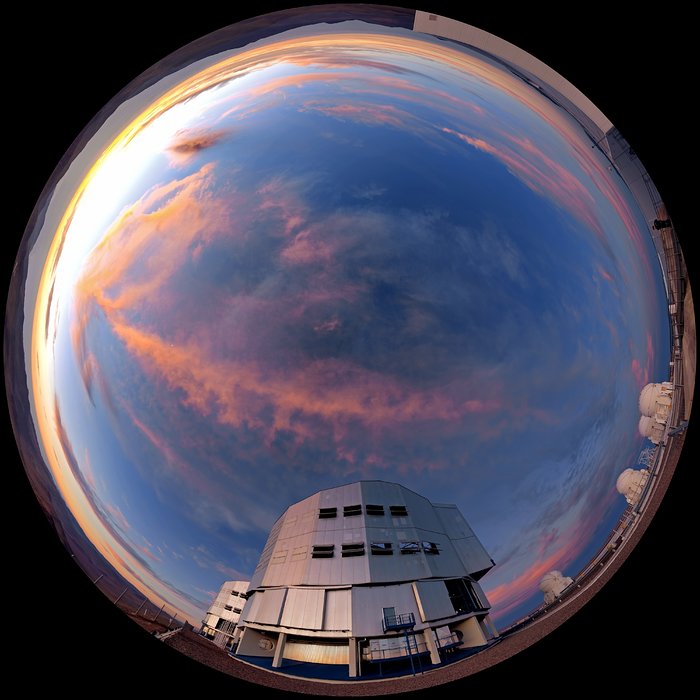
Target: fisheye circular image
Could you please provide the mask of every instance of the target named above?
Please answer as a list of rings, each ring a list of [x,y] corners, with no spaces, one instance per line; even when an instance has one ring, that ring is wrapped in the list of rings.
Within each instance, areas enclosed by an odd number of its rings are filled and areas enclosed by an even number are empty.
[[[559,626],[587,603],[630,554],[665,495],[686,441],[695,383],[695,323],[690,281],[670,211],[636,152],[611,120],[569,81],[530,53],[478,27],[431,12],[382,5],[340,4],[290,8],[241,20],[188,44],[136,77],[91,120],[56,166],[26,225],[10,283],[5,320],[5,382],[14,435],[32,490],[73,561],[112,603],[159,642],[225,675],[284,691],[348,696],[408,692],[455,681],[510,658]]]

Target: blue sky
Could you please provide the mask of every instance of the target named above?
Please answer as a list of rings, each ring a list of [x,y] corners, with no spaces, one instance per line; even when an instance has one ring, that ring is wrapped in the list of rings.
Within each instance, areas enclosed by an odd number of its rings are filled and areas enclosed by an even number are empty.
[[[101,186],[97,170],[63,231],[69,243],[57,261],[51,302],[37,307],[37,318],[49,317],[46,358],[37,386],[54,386],[57,400],[41,407],[52,418],[41,432],[48,453],[57,446],[64,456],[48,467],[91,538],[119,570],[188,615],[204,608],[223,580],[250,575],[271,525],[287,505],[323,488],[367,477],[397,481],[438,502],[456,502],[498,564],[483,581],[500,624],[536,605],[540,575],[555,567],[573,575],[597,547],[626,504],[613,488],[617,476],[639,453],[637,396],[642,385],[666,372],[668,342],[660,276],[645,223],[620,179],[573,121],[524,83],[467,50],[391,28],[366,36],[354,31],[327,41],[311,32],[291,42],[270,45],[276,61],[268,66],[264,52],[233,62],[203,89],[148,122],[122,152],[129,168],[114,168]],[[97,227],[87,215],[102,186],[111,194],[109,218]],[[92,246],[72,245],[83,233]]]

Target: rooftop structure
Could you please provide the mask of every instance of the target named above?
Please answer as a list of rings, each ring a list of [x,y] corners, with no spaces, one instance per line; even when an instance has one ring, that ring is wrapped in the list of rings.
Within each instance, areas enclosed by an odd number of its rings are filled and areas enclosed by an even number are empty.
[[[248,589],[248,598],[235,633],[235,654],[245,657],[272,657],[272,667],[281,668],[286,660],[347,665],[349,677],[357,677],[377,667],[372,665],[388,660],[440,664],[450,649],[484,646],[497,634],[488,618],[490,605],[478,582],[495,564],[455,505],[436,504],[399,484],[377,481],[361,481],[319,492],[289,507],[273,526]]]

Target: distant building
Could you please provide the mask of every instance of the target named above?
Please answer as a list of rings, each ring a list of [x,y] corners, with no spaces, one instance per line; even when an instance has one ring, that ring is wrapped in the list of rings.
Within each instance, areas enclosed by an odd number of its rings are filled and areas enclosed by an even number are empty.
[[[553,603],[569,585],[573,584],[573,578],[563,575],[561,571],[553,570],[544,575],[539,584],[540,589],[544,594],[544,603],[549,604]]]
[[[227,581],[222,586],[217,596],[210,606],[203,621],[202,634],[215,642],[218,646],[230,648],[232,643],[234,633],[247,598],[248,581]]]
[[[649,477],[649,471],[646,469],[636,470],[629,468],[623,471],[619,476],[616,483],[616,488],[619,493],[624,496],[629,505],[635,506],[639,501]]]
[[[657,445],[663,441],[671,411],[673,396],[673,386],[669,381],[659,383],[649,383],[642,389],[639,399],[639,408],[641,415],[638,426],[640,434]]]
[[[640,414],[638,425],[638,432],[657,446],[664,442],[669,425],[673,403],[674,388],[672,382],[647,383],[641,390],[638,403]],[[624,496],[629,505],[635,506],[639,503],[649,478],[650,471],[646,468],[637,470],[627,468],[620,473],[616,483],[616,488],[619,493]],[[642,452],[640,460],[645,467],[650,466],[653,461],[654,447]]]
[[[285,659],[304,662],[347,665],[350,678],[377,669],[376,663],[392,659],[415,663],[420,655],[422,666],[441,663],[449,650],[483,646],[497,634],[488,617],[490,605],[478,582],[495,564],[455,505],[436,504],[399,484],[377,481],[361,481],[319,492],[289,507],[273,526],[248,589],[248,599],[233,637],[237,656],[271,657],[273,667],[281,667]]]

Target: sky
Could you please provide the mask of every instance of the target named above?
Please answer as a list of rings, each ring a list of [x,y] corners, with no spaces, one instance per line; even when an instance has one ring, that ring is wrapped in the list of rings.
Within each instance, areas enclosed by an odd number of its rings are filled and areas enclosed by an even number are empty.
[[[49,250],[35,297],[30,358],[35,417],[48,468],[81,527],[105,557],[136,586],[191,618],[203,611],[223,580],[250,576],[271,525],[287,505],[325,487],[368,477],[397,481],[436,501],[456,502],[498,565],[482,580],[498,623],[504,624],[539,603],[538,578],[553,568],[575,573],[595,551],[626,504],[613,488],[618,473],[632,464],[644,443],[636,432],[638,391],[666,368],[668,344],[660,277],[643,219],[614,171],[572,120],[524,83],[463,47],[404,31],[352,22],[297,31],[228,57],[171,84],[107,145],[66,206],[60,224],[42,231],[36,250]]]

